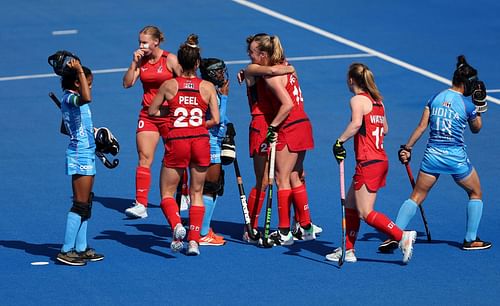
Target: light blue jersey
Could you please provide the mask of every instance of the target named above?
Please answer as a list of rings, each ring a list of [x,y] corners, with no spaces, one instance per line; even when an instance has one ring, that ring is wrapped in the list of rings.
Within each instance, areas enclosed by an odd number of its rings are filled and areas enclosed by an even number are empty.
[[[456,181],[460,180],[468,176],[472,171],[472,167],[465,151],[464,132],[469,120],[474,120],[477,115],[474,104],[460,93],[450,89],[448,89],[436,95],[430,99],[426,106],[430,112],[429,124],[430,132],[430,136],[421,166],[423,172],[437,176],[440,174],[451,174]]]
[[[218,102],[220,117],[220,123],[217,125],[209,129],[210,141],[210,147],[211,163],[221,163],[221,157],[220,159],[222,141],[225,136],[227,127],[227,123],[229,123],[226,110],[227,110],[227,101],[228,97],[225,95],[218,95]],[[206,120],[208,120],[212,117],[209,111],[206,116]]]
[[[62,98],[61,109],[63,121],[67,131],[70,135],[70,142],[66,151],[66,173],[69,175],[77,174],[86,175],[95,175],[95,150],[94,129],[89,104],[79,105],[80,96],[77,92],[66,90]]]

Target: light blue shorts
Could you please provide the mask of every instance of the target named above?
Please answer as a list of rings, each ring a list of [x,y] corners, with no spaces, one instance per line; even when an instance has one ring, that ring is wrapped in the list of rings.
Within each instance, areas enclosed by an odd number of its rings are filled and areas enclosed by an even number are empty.
[[[95,155],[94,151],[84,152],[78,152],[70,150],[66,150],[66,175],[76,175],[74,174],[82,175],[95,175],[96,173],[95,159]]]
[[[214,136],[210,133],[210,162],[213,164],[220,164],[221,162],[221,146],[222,140],[220,137]]]
[[[455,181],[459,181],[469,176],[473,169],[464,147],[428,147],[425,151],[420,170],[426,173],[437,177],[441,174],[451,174]]]

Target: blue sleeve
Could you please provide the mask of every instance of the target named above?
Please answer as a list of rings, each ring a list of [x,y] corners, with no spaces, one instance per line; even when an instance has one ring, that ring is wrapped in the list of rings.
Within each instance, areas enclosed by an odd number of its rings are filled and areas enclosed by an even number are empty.
[[[220,122],[223,123],[227,123],[227,104],[228,96],[224,95],[221,95],[220,98],[219,113],[220,111]]]
[[[464,99],[465,109],[468,120],[474,120],[477,116],[476,108],[474,104],[469,100],[468,99]]]

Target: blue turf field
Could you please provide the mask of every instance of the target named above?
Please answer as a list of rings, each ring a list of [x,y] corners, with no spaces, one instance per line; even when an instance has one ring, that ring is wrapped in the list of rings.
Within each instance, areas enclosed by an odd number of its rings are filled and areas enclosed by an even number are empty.
[[[60,1],[2,2],[0,69],[1,122],[0,189],[3,204],[0,225],[0,305],[296,305],[368,304],[423,305],[492,305],[498,303],[500,259],[496,235],[500,232],[498,175],[500,75],[499,3],[494,1],[430,1],[342,1],[195,1],[102,1],[90,0],[61,5]],[[166,34],[165,50],[175,51],[189,33],[198,33],[205,57],[220,57],[227,61],[231,79],[229,114],[236,127],[239,160],[247,193],[253,183],[251,162],[247,155],[247,128],[249,120],[245,89],[237,85],[235,74],[247,61],[245,39],[250,34],[265,32],[279,35],[289,58],[298,71],[307,111],[313,123],[316,148],[308,154],[306,161],[307,181],[312,217],[325,230],[317,241],[297,243],[292,246],[261,249],[241,242],[243,220],[233,169],[226,168],[226,191],[215,211],[213,228],[230,242],[222,248],[201,247],[201,256],[194,258],[172,253],[168,249],[171,233],[159,208],[158,175],[163,149],[159,146],[154,168],[149,219],[128,221],[122,212],[134,201],[134,173],[137,160],[135,145],[135,128],[142,90],[140,84],[126,91],[121,86],[123,71],[130,64],[139,29],[148,24],[158,25]],[[427,98],[446,86],[440,78],[451,79],[457,55],[464,53],[491,91],[490,110],[484,115],[484,127],[479,135],[466,134],[469,155],[481,178],[485,205],[479,233],[482,239],[492,241],[493,249],[479,252],[465,252],[459,249],[464,235],[466,194],[448,177],[442,177],[424,205],[434,241],[427,244],[423,226],[418,213],[410,225],[419,232],[413,259],[407,267],[400,264],[400,253],[389,255],[377,254],[377,247],[383,236],[363,223],[356,247],[358,262],[339,267],[324,260],[324,255],[340,244],[340,210],[337,166],[331,154],[331,145],[349,121],[348,100],[350,96],[345,81],[347,66],[354,61],[362,61],[372,68],[385,100],[390,131],[384,143],[390,158],[390,170],[386,187],[379,194],[376,208],[393,218],[411,190],[405,171],[396,158],[397,147],[406,140],[418,121]],[[60,114],[46,94],[50,91],[59,92],[59,82],[46,62],[47,56],[60,49],[72,50],[95,72],[92,109],[95,126],[109,126],[121,144],[120,167],[109,171],[99,164],[94,191],[96,195],[89,231],[89,244],[106,255],[105,261],[81,268],[60,265],[53,262],[62,242],[71,193],[70,178],[64,175],[64,155],[67,139],[58,133]],[[414,151],[412,166],[415,176],[425,144],[423,138]],[[349,184],[354,168],[351,141],[345,173]],[[58,30],[77,30],[77,34],[53,35]],[[33,261],[49,261],[49,266],[31,266]],[[251,7],[252,3],[264,6],[267,10]]]

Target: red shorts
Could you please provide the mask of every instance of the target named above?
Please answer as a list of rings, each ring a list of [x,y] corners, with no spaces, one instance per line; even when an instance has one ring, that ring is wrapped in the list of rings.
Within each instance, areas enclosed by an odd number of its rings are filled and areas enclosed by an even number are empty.
[[[140,111],[136,133],[147,131],[151,131],[158,132],[164,139],[168,132],[168,117],[160,117],[148,116],[148,108],[144,108]]]
[[[266,140],[266,136],[268,128],[268,124],[266,120],[264,115],[252,116],[252,120],[250,124],[249,131],[249,149],[250,157],[253,157],[255,155],[267,155],[269,146]]]
[[[206,167],[210,166],[210,146],[208,133],[205,128],[205,133],[200,133],[190,136],[189,135],[183,136],[177,135],[173,137],[171,132],[165,142],[165,152],[163,162],[164,166],[170,168],[185,168],[191,165]]]
[[[312,131],[312,126],[308,118],[304,118],[289,123],[285,122],[281,128],[279,129],[276,148],[279,152],[287,145],[290,152],[297,152],[314,149],[314,143]]]
[[[359,190],[364,184],[366,187],[370,192],[377,192],[381,188],[385,186],[386,182],[386,178],[388,171],[388,160],[371,160],[367,161],[357,162],[353,179],[353,185],[355,190]]]

